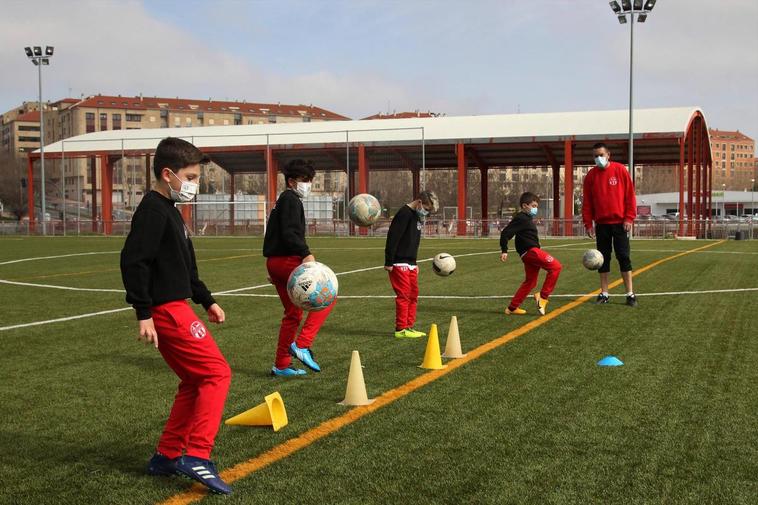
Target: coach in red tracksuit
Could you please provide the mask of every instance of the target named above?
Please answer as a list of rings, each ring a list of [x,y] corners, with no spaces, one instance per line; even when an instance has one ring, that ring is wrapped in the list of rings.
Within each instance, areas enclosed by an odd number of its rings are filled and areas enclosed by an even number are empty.
[[[187,229],[175,203],[192,201],[197,193],[201,164],[209,161],[194,145],[181,139],[168,137],[160,142],[155,152],[153,169],[156,179],[153,191],[145,195],[134,214],[130,230],[121,253],[120,264],[127,302],[133,305],[139,324],[140,339],[155,346],[166,362],[181,380],[169,417],[147,470],[149,474],[158,476],[178,473],[198,481],[215,493],[230,494],[232,489],[220,477],[214,463],[209,458],[219,426],[231,378],[231,370],[210,332],[188,303],[188,298],[204,307],[211,323],[224,323],[225,315],[199,276],[194,250]]]
[[[422,228],[422,219],[432,212],[436,212],[439,206],[438,199],[435,193],[430,191],[422,191],[414,201],[407,204],[398,211],[391,222],[386,239],[384,268],[388,271],[391,285],[396,294],[396,319],[394,337],[399,338],[418,338],[427,335],[423,332],[414,329],[416,318],[418,291],[418,267],[416,263]]]
[[[611,153],[603,142],[593,145],[593,155],[596,166],[590,170],[584,180],[583,191],[582,218],[588,235],[596,239],[597,249],[603,254],[604,262],[599,270],[600,276],[601,291],[596,300],[597,305],[609,303],[608,284],[608,274],[610,270],[611,252],[615,251],[626,290],[626,304],[633,307],[637,305],[637,300],[633,290],[629,235],[636,215],[636,201],[634,184],[626,167],[619,163],[610,160]]]
[[[267,259],[266,265],[270,278],[276,289],[284,309],[284,315],[281,322],[274,364],[271,371],[271,375],[286,377],[306,374],[306,370],[291,367],[291,357],[295,357],[313,371],[320,372],[320,367],[313,357],[311,347],[321,327],[334,307],[335,303],[320,311],[310,311],[298,335],[298,330],[302,319],[303,311],[290,300],[287,290],[287,282],[292,271],[302,263],[316,261],[311,253],[305,239],[306,222],[302,199],[309,195],[315,170],[311,163],[300,159],[296,159],[289,162],[282,171],[285,177],[286,188],[279,197],[269,217],[263,245],[263,254]]]
[[[519,199],[520,211],[515,214],[508,225],[502,230],[500,239],[501,253],[501,261],[506,262],[508,255],[508,241],[515,236],[516,249],[524,264],[525,279],[518,289],[505,311],[506,315],[522,315],[527,313],[520,306],[537,283],[540,269],[546,270],[547,274],[541,290],[535,296],[538,312],[544,316],[548,300],[554,289],[562,269],[560,262],[552,256],[540,248],[538,232],[534,219],[538,212],[539,198],[531,192],[524,192]]]

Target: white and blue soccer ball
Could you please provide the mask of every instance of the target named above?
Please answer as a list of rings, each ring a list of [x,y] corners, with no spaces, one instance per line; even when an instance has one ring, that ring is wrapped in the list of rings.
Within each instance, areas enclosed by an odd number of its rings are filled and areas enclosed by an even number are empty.
[[[381,206],[378,200],[373,196],[366,193],[355,195],[349,202],[348,207],[348,215],[351,221],[358,226],[367,227],[372,225],[377,221],[381,214]]]
[[[335,302],[338,294],[338,280],[333,271],[327,266],[318,262],[308,262],[300,265],[292,271],[288,279],[287,290],[291,301],[300,308],[307,311],[319,311],[325,309]]]
[[[597,270],[603,265],[604,259],[602,254],[599,250],[595,249],[588,249],[583,255],[582,262],[585,268],[592,270]]]
[[[456,262],[453,256],[447,253],[440,253],[433,257],[432,266],[434,273],[440,276],[449,276],[455,271],[456,267]]]

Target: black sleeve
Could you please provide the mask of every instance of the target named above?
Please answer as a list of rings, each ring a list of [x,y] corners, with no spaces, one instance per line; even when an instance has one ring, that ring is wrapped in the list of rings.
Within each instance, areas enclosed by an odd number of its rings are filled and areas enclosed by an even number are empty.
[[[123,284],[126,290],[126,301],[134,307],[138,319],[143,320],[152,318],[150,309],[153,305],[150,294],[151,276],[151,265],[157,255],[166,224],[167,216],[160,213],[147,210],[142,210],[135,213],[132,220],[131,230],[122,249],[120,264]]]
[[[283,244],[287,249],[294,252],[303,258],[311,254],[305,239],[305,230],[300,219],[304,212],[299,198],[293,194],[292,196],[281,198],[277,205],[283,205],[279,213],[281,236]]]
[[[393,219],[391,223],[387,234],[385,250],[385,266],[392,266],[394,258],[402,237],[404,234],[410,222],[410,216],[405,212],[399,212]]]
[[[513,217],[507,226],[501,231],[500,244],[501,250],[504,254],[508,252],[508,243],[511,238],[524,229],[526,223],[519,213]]]
[[[192,299],[194,303],[201,304],[206,310],[216,302],[207,286],[200,280],[196,263],[196,258],[193,245],[190,239],[188,241],[188,245],[190,253],[192,265],[191,266],[191,281]]]

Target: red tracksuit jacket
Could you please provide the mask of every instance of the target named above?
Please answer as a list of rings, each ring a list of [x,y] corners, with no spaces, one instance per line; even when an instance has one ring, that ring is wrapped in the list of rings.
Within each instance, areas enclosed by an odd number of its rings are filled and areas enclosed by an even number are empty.
[[[583,187],[582,217],[586,229],[591,229],[594,222],[600,224],[619,224],[625,222],[633,222],[636,217],[636,200],[633,183],[627,169],[623,164],[611,161],[608,167],[603,169],[596,166],[590,170],[584,180]]]

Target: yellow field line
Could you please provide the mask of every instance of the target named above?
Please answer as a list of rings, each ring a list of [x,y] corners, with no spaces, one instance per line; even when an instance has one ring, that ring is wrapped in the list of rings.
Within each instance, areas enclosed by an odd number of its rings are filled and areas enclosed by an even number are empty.
[[[398,387],[390,390],[377,397],[372,404],[355,408],[337,417],[330,419],[311,429],[257,456],[219,473],[225,481],[230,483],[245,477],[304,448],[379,409],[450,373],[454,370],[480,357],[486,353],[550,321],[589,300],[600,291],[596,290],[552,311],[547,314],[478,347],[468,352],[464,358],[449,361],[446,368],[427,372]],[[207,495],[204,486],[195,484],[189,491],[172,496],[156,505],[186,505],[200,500]],[[724,240],[679,253],[653,262],[633,272],[633,276],[639,275],[661,264],[695,252],[721,244]],[[611,289],[621,284],[623,280],[619,279],[608,285]]]

